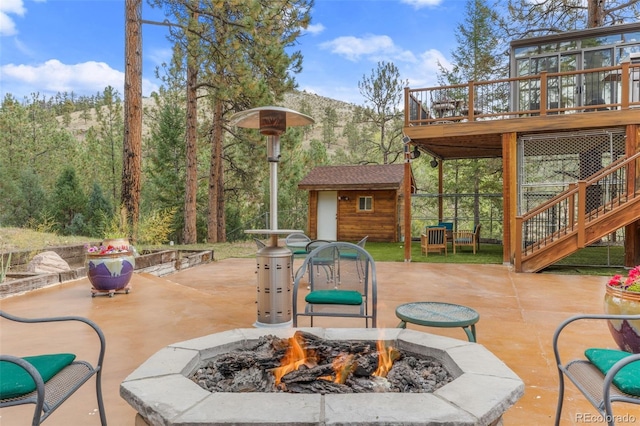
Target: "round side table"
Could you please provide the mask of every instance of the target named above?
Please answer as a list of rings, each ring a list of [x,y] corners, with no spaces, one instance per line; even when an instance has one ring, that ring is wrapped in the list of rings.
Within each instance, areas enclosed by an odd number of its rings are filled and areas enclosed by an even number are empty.
[[[473,309],[462,305],[438,302],[413,302],[400,305],[396,309],[396,315],[401,321],[398,326],[400,328],[406,328],[406,324],[410,323],[418,325],[434,327],[461,327],[466,332],[469,342],[476,342],[476,332],[475,325],[479,320],[479,313]]]

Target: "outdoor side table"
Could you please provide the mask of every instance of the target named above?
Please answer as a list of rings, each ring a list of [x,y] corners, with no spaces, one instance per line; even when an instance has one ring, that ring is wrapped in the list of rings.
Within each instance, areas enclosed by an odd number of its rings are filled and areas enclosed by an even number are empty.
[[[432,302],[413,302],[400,305],[396,309],[396,315],[401,321],[398,326],[400,328],[406,328],[407,323],[433,327],[461,327],[466,332],[469,342],[476,342],[476,334],[475,325],[479,320],[479,313],[473,309],[465,306],[450,303]]]

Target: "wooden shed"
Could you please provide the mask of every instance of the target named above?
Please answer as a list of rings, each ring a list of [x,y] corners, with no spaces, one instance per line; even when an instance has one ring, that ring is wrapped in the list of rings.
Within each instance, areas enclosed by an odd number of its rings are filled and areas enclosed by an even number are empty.
[[[309,192],[308,222],[307,227],[310,238],[317,239],[348,241],[357,241],[368,235],[368,241],[387,242],[398,242],[404,234],[404,192],[405,164],[389,164],[387,165],[368,165],[324,166],[315,168],[299,183],[298,188]],[[416,184],[408,167],[410,175],[412,192]]]

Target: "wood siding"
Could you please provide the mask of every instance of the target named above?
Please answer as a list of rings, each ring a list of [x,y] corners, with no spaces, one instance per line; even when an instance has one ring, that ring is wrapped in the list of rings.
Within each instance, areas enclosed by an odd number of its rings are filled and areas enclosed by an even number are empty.
[[[311,239],[317,239],[317,225],[318,203],[318,191],[309,191],[309,202],[307,223],[308,235]]]
[[[370,190],[354,191],[339,191],[338,195],[341,199],[338,203],[338,239],[342,241],[357,241],[368,235],[368,241],[389,242],[397,242],[397,190]],[[358,211],[358,198],[363,196],[373,196],[373,211]]]
[[[341,241],[356,242],[368,235],[368,241],[379,242],[399,242],[399,233],[402,228],[402,206],[397,204],[401,199],[399,190],[344,190],[338,192],[338,199],[337,209],[338,213],[337,226],[337,239]],[[308,235],[313,239],[317,238],[318,191],[311,190],[309,194]],[[363,196],[373,196],[373,211],[358,211],[358,198]]]

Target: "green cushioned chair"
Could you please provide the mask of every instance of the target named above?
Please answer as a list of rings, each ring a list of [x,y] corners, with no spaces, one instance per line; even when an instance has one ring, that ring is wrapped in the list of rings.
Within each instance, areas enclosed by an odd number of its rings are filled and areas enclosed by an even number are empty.
[[[29,404],[35,404],[31,425],[38,425],[46,419],[74,393],[82,387],[92,377],[96,376],[96,394],[101,424],[106,426],[106,416],[102,397],[101,382],[102,366],[105,353],[105,336],[96,324],[85,318],[72,316],[43,318],[24,318],[14,316],[4,311],[0,311],[0,318],[5,322],[2,326],[3,333],[10,333],[12,327],[9,322],[34,324],[41,323],[61,323],[59,328],[48,328],[52,340],[50,346],[43,348],[42,352],[47,352],[58,345],[56,339],[56,332],[65,335],[77,331],[77,327],[67,327],[66,324],[77,322],[83,323],[93,329],[96,345],[97,360],[95,364],[75,359],[76,355],[69,353],[59,353],[19,357],[14,355],[0,354],[0,408]],[[78,347],[87,347],[86,336],[78,343]],[[7,345],[2,345],[2,351],[7,351]]]
[[[612,379],[613,384],[620,390],[625,393],[632,395],[636,397],[640,397],[640,362],[631,362],[619,369]],[[586,358],[601,371],[603,375],[607,374],[617,362],[621,361],[634,354],[619,350],[596,348],[590,348],[585,351]]]
[[[37,387],[29,372],[20,364],[10,361],[0,360],[0,400],[20,397],[36,390]],[[63,353],[61,354],[51,354],[25,357],[21,359],[35,368],[38,373],[41,377],[43,382],[47,382],[67,366],[72,363],[76,356],[73,354]]]
[[[336,289],[332,290],[318,290],[311,292],[305,297],[305,302],[313,304],[322,304],[361,305],[363,300],[361,293],[357,291],[339,290]]]
[[[640,405],[640,355],[611,349],[589,348],[594,342],[587,343],[584,352],[586,359],[579,358],[568,361],[562,361],[560,354],[560,344],[565,340],[572,342],[564,344],[565,348],[575,348],[576,336],[589,336],[589,333],[577,334],[581,331],[590,331],[598,321],[606,329],[608,320],[640,320],[640,315],[592,315],[577,315],[569,318],[561,323],[556,330],[553,337],[553,348],[559,375],[559,393],[555,421],[555,426],[559,425],[562,411],[564,395],[564,379],[568,378],[597,410],[609,426],[615,425],[615,420],[623,415],[622,409],[616,417],[613,411],[612,403],[627,403]],[[572,339],[560,339],[569,334],[568,329],[575,333]],[[574,323],[575,327],[566,327]]]
[[[366,327],[376,327],[377,321],[377,284],[375,268],[375,264],[370,254],[361,246],[345,242],[326,242],[312,250],[296,273],[293,289],[293,326],[298,327],[299,317],[310,317],[310,325],[314,327],[314,317],[337,317],[364,318]],[[297,308],[301,302],[305,304],[304,310]],[[304,289],[308,289],[308,293],[302,296]]]

